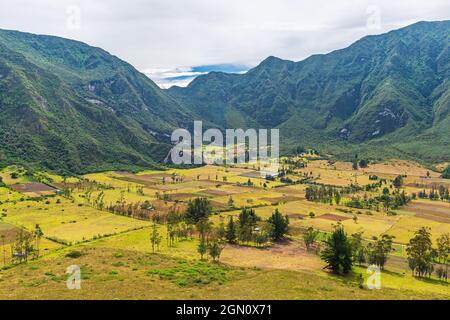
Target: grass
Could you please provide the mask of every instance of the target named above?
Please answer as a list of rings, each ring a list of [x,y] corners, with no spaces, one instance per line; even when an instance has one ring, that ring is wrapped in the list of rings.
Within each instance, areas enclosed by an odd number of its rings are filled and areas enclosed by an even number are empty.
[[[227,274],[230,270],[230,268],[224,265],[207,263],[200,261],[195,262],[179,261],[176,266],[168,268],[163,268],[151,269],[146,273],[150,276],[157,276],[162,280],[169,280],[177,285],[181,287],[192,286],[204,286],[216,282],[222,284],[227,281]]]
[[[124,299],[262,299],[417,299],[448,299],[449,295],[445,284],[436,284],[411,278],[412,284],[405,284],[402,277],[396,274],[382,273],[382,290],[359,289],[356,274],[365,271],[357,268],[354,276],[338,277],[322,272],[313,272],[297,270],[262,269],[242,267],[232,267],[196,261],[187,261],[159,254],[152,255],[133,251],[123,251],[120,257],[115,256],[116,251],[112,249],[89,247],[84,246],[83,250],[84,254],[77,259],[65,257],[62,252],[55,256],[32,262],[1,273],[1,282],[0,299],[35,299],[41,297],[48,299]],[[67,290],[65,286],[65,268],[72,264],[80,264],[82,277],[81,290]]]

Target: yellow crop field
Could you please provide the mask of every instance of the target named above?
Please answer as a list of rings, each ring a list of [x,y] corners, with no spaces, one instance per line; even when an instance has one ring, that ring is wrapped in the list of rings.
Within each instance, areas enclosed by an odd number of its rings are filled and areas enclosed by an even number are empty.
[[[122,232],[128,230],[148,226],[148,222],[136,220],[103,212],[87,206],[75,203],[74,202],[59,198],[60,203],[56,203],[57,199],[48,200],[51,203],[26,201],[13,204],[5,204],[1,208],[6,210],[7,215],[3,220],[17,226],[22,226],[28,230],[32,230],[37,223],[43,230],[45,236],[66,242],[78,242],[91,239],[95,237]]]

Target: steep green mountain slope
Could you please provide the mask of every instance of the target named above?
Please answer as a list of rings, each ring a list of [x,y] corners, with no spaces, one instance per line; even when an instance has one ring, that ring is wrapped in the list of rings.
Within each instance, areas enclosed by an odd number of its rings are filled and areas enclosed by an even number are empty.
[[[172,87],[168,92],[203,118],[214,121],[224,127],[247,127],[268,128],[277,127],[281,129],[282,149],[289,150],[299,146],[317,147],[324,152],[329,152],[345,157],[351,157],[357,151],[374,158],[397,156],[422,160],[428,162],[450,160],[449,136],[450,130],[450,21],[438,22],[421,22],[408,27],[381,35],[365,37],[347,48],[323,55],[316,55],[297,63],[270,57],[244,75],[213,73],[196,78],[187,88]]]
[[[152,81],[128,64],[100,49],[78,42],[55,37],[0,30],[0,166],[18,162],[67,172],[81,172],[104,169],[158,166],[157,162],[163,158],[168,149],[168,135],[174,128],[189,122],[189,112],[156,86]]]
[[[157,166],[169,149],[169,135],[175,127],[192,127],[193,120],[204,120],[207,126],[227,127],[281,128],[282,151],[290,151],[300,146],[311,147],[345,158],[353,157],[356,152],[372,158],[402,157],[431,162],[450,161],[450,22],[421,22],[383,35],[366,37],[345,49],[295,62],[270,57],[244,75],[214,72],[197,78],[186,88],[159,89],[153,82],[130,65],[102,50],[79,42],[55,37],[0,30],[0,166],[19,163],[72,173],[110,169],[128,169]]]

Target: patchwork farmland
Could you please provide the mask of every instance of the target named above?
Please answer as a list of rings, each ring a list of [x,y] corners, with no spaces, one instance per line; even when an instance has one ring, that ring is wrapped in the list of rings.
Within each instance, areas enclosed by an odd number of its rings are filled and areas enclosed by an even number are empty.
[[[444,194],[435,198],[434,194],[449,186],[450,181],[439,177],[440,173],[411,162],[392,161],[355,168],[351,163],[333,162],[307,154],[300,157],[283,158],[279,177],[262,177],[257,165],[219,166],[139,172],[110,171],[74,177],[63,177],[44,172],[31,172],[17,165],[1,169],[2,185],[0,189],[0,299],[109,299],[113,298],[140,299],[381,299],[450,298],[450,289],[447,281],[433,272],[427,277],[420,277],[409,270],[407,249],[409,242],[422,227],[427,227],[434,245],[450,231],[450,203]],[[366,285],[368,261],[355,261],[351,272],[340,276],[329,272],[321,256],[325,241],[336,228],[343,228],[348,236],[359,235],[363,244],[369,245],[388,235],[393,244],[381,274],[381,290],[369,290]],[[185,215],[199,198],[210,206],[206,236],[201,226],[184,219]],[[273,239],[267,231],[275,211],[288,218],[289,228],[280,240]],[[66,268],[71,265],[81,266],[82,290],[67,290],[66,285]],[[210,255],[199,249],[204,239],[221,245],[219,255]],[[18,259],[19,243],[28,236],[33,249],[25,259]],[[243,211],[255,216],[255,223],[244,238]],[[238,237],[233,241],[226,241],[230,222],[236,222]],[[316,232],[316,240],[310,245],[306,244],[305,235],[312,230]],[[443,261],[436,258],[434,262],[435,270],[444,266]],[[407,199],[399,205],[394,204],[394,200],[402,195]]]

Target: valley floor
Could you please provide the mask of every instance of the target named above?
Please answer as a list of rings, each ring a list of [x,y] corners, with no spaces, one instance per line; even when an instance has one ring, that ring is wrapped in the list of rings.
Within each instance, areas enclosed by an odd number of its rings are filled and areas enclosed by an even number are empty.
[[[413,277],[406,261],[406,243],[421,226],[429,226],[434,241],[441,235],[450,232],[450,202],[418,199],[388,215],[384,210],[350,209],[344,203],[318,203],[305,200],[305,184],[289,184],[279,180],[269,181],[260,177],[256,168],[208,166],[190,170],[150,171],[134,174],[123,172],[107,172],[66,179],[46,173],[29,177],[18,167],[5,168],[0,174],[5,185],[0,188],[0,236],[0,267],[0,299],[285,299],[450,299],[450,288],[447,282],[438,280],[434,275],[430,278]],[[257,214],[265,220],[276,209],[290,217],[289,240],[259,248],[253,244],[227,245],[223,251],[219,263],[201,259],[197,251],[199,240],[196,234],[169,245],[165,224],[157,225],[162,239],[160,248],[153,254],[150,242],[152,223],[137,209],[131,209],[131,218],[106,209],[118,203],[131,204],[130,209],[151,204],[153,212],[164,215],[171,210],[184,210],[188,200],[200,196],[209,198],[216,213],[210,218],[216,226],[231,216],[237,217],[241,207],[254,207]],[[302,238],[303,231],[311,225],[325,236],[339,220],[348,233],[363,232],[364,239],[387,234],[395,236],[394,250],[381,274],[381,289],[369,290],[365,284],[370,276],[365,266],[355,266],[352,273],[346,276],[336,276],[328,273],[318,255],[305,249]],[[347,186],[356,183],[366,185],[372,182],[368,177],[376,174],[378,178],[391,181],[399,174],[407,173],[403,188],[409,194],[424,189],[431,190],[435,184],[450,186],[450,180],[440,179],[438,174],[411,163],[399,162],[373,165],[355,172],[349,164],[339,163],[330,165],[323,161],[304,160],[308,167],[289,174],[292,179],[308,176],[316,183]],[[21,229],[31,233],[38,223],[44,234],[39,244],[40,257],[18,265],[11,265],[12,245]],[[67,289],[67,268],[74,265],[79,266],[81,274],[81,290]],[[376,192],[358,192],[361,198]],[[11,179],[11,172],[19,172],[18,177]],[[360,274],[364,281],[364,288],[360,288]],[[62,193],[70,189],[70,195]]]

